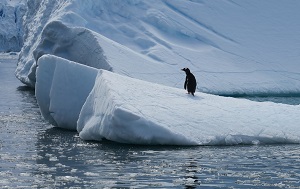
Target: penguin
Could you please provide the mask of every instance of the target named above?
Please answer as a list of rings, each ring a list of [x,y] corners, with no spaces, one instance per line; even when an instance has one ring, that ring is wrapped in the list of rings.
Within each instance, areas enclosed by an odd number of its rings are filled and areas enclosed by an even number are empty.
[[[185,88],[188,92],[188,94],[192,94],[194,97],[194,95],[196,88],[197,83],[194,75],[190,72],[189,68],[184,68],[180,70],[184,71],[186,74],[186,78],[184,84],[184,90]]]

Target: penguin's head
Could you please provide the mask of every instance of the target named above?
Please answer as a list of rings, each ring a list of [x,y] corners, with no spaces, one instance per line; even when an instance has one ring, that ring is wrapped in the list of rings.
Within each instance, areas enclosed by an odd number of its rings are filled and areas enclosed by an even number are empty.
[[[189,68],[184,68],[180,70],[184,71],[186,74],[190,73],[190,72]]]

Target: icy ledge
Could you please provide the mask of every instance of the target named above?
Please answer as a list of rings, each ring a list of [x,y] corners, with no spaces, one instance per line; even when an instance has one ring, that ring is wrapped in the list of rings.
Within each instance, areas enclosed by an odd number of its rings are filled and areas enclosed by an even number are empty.
[[[76,130],[77,120],[82,107],[87,97],[94,86],[94,82],[98,72],[98,70],[93,68],[51,55],[45,55],[38,60],[36,89],[35,91],[37,100],[41,113],[45,119],[55,126],[72,130]]]
[[[37,100],[44,117],[52,123],[60,127],[78,131],[81,138],[85,140],[95,140],[100,141],[104,138],[121,143],[142,144],[185,145],[224,145],[247,144],[292,143],[300,143],[300,132],[299,128],[300,118],[300,106],[295,106],[265,102],[254,102],[242,99],[229,98],[200,93],[196,93],[195,97],[185,94],[184,90],[165,86],[131,78],[103,70],[98,70],[50,55],[43,55],[38,62],[36,92]]]

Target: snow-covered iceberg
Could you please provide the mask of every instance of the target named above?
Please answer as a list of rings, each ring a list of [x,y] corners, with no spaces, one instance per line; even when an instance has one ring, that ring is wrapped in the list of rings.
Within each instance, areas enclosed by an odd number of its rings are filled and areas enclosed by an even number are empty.
[[[300,107],[269,102],[255,102],[243,99],[238,99],[227,97],[222,97],[198,92],[195,97],[185,94],[184,90],[144,81],[103,70],[99,70],[54,56],[44,55],[39,59],[37,73],[36,94],[39,105],[45,118],[60,127],[78,131],[81,138],[85,140],[102,140],[103,138],[121,143],[146,144],[191,145],[224,145],[247,144],[286,143],[300,143],[299,125],[300,121]]]
[[[300,95],[299,39],[300,1],[231,1],[206,0],[200,1],[172,0],[126,0],[43,0],[39,1],[27,0],[28,9],[24,18],[24,45],[20,54],[16,75],[23,83],[36,88],[36,96],[43,116],[53,124],[60,127],[79,131],[79,136],[85,140],[100,140],[104,138],[119,142],[141,144],[215,145],[228,144],[299,143],[299,106],[293,106],[266,102],[262,103],[211,95]],[[180,69],[188,66],[198,81],[196,94],[194,98],[185,94],[183,87],[185,75]]]
[[[296,1],[279,1],[273,2],[257,0],[249,1],[228,1],[206,0],[202,1],[168,0],[163,1],[153,0],[146,1],[138,0],[125,1],[121,0],[103,0],[99,1],[91,0],[72,0],[68,1],[46,0],[38,1],[31,0],[27,1],[28,9],[24,21],[25,42],[16,71],[16,76],[23,82],[30,86],[35,87],[35,77],[36,63],[43,54],[51,54],[94,67],[109,70],[124,75],[173,87],[182,88],[182,73],[178,70],[184,67],[189,67],[198,79],[198,91],[209,93],[225,95],[287,95],[300,93],[299,42],[300,16],[299,11],[300,3]]]

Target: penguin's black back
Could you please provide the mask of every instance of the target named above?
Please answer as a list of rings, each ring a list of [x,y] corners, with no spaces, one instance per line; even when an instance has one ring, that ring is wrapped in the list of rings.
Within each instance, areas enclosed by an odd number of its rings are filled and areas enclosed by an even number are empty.
[[[188,78],[186,78],[187,80],[187,91],[193,93],[191,94],[195,93],[196,89],[197,82],[196,81],[195,77],[192,73],[188,73],[186,77]]]

